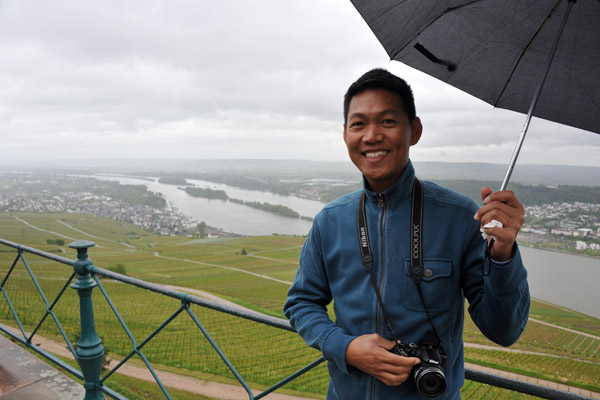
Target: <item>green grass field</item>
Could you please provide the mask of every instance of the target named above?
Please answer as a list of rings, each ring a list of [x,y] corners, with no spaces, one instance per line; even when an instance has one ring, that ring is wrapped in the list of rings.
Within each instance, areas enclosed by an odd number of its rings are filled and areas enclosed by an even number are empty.
[[[46,243],[48,239],[63,238],[68,246],[72,239],[85,239],[95,241],[97,246],[89,250],[95,266],[106,269],[118,264],[124,265],[128,275],[148,281],[202,290],[272,316],[283,317],[281,310],[295,273],[303,238],[282,236],[250,237],[231,239],[196,239],[153,235],[129,224],[87,215],[62,214],[2,213],[0,217],[0,238],[75,259],[75,250]],[[466,342],[490,347],[465,349],[465,357],[470,362],[572,385],[600,392],[600,339],[583,334],[599,335],[600,320],[534,300],[531,310],[531,319],[520,340],[512,348],[523,353],[508,353],[483,337],[467,316],[464,337]],[[307,347],[297,335],[192,305],[191,309],[243,377],[253,384],[269,386],[319,357],[318,352]],[[173,369],[182,374],[232,378],[231,374],[185,311],[142,349],[156,367]],[[139,344],[181,306],[179,301],[128,285],[102,278],[102,284]],[[23,263],[19,261],[4,287],[25,328],[32,330],[43,316],[46,307]],[[132,343],[97,287],[93,295],[97,331],[112,357],[122,358],[132,351]],[[72,267],[27,254],[26,259],[50,304],[72,273]],[[70,340],[74,340],[79,331],[79,313],[77,293],[68,287],[54,310]],[[328,378],[325,366],[321,366],[287,385],[287,389],[322,396],[326,390]],[[468,381],[463,389],[463,398],[518,398],[529,397]],[[18,254],[12,248],[0,245],[0,280],[4,277]],[[0,322],[17,325],[3,296],[0,300]],[[47,318],[39,333],[57,339],[60,333],[51,318]],[[560,329],[546,324],[557,325],[571,330]]]

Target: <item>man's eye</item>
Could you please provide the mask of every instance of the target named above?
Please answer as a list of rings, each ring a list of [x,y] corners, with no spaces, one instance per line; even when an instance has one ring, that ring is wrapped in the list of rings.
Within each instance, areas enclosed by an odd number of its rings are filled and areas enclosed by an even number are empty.
[[[382,123],[386,125],[395,124],[396,121],[392,119],[384,119]]]
[[[361,121],[354,121],[356,122],[352,122],[350,126],[353,128],[357,128],[365,126],[363,125],[365,124]]]

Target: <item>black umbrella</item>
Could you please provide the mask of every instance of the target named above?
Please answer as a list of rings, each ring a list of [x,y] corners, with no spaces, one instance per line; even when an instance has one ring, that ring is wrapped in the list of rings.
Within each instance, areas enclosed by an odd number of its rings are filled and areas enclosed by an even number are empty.
[[[532,116],[539,117],[600,134],[600,0],[351,0],[392,59],[401,62],[444,81],[497,107],[527,113],[527,119],[509,165],[501,190],[506,189]]]

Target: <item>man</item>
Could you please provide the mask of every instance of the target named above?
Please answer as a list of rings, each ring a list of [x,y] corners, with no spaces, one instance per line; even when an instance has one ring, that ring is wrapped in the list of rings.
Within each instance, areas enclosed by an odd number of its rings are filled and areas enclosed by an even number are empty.
[[[416,115],[412,91],[405,81],[382,69],[376,69],[368,72],[351,85],[344,98],[344,139],[351,160],[363,174],[364,189],[342,197],[329,204],[317,215],[301,253],[299,268],[284,308],[285,315],[307,344],[320,350],[328,361],[330,376],[328,399],[395,399],[420,397],[415,383],[407,380],[413,367],[420,362],[419,358],[401,356],[392,352],[395,343],[390,330],[404,343],[419,343],[436,332],[439,336],[439,346],[446,358],[445,369],[446,388],[439,398],[458,399],[464,379],[463,328],[465,297],[468,301],[470,316],[487,338],[507,347],[516,341],[525,327],[529,308],[529,293],[526,274],[515,239],[524,220],[524,209],[511,191],[494,192],[487,186],[480,192],[485,205],[480,209],[473,200],[430,182],[424,182],[422,254],[425,273],[420,284],[423,301],[410,275],[411,221],[412,196],[415,173],[409,158],[409,148],[419,142],[423,128],[420,120]],[[357,209],[362,192],[366,195],[364,208],[373,263],[373,282],[363,265],[357,225]],[[494,220],[503,224],[482,230],[495,239],[487,260],[484,254],[486,244],[479,229]],[[333,299],[336,321],[332,323],[326,308]],[[380,294],[386,314],[377,298],[376,289]]]

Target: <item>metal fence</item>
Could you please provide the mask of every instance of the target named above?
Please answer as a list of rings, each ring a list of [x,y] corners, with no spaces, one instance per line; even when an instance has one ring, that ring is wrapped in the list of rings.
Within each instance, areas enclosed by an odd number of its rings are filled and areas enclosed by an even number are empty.
[[[262,398],[314,368],[323,362],[323,358],[317,359],[258,394],[253,393],[248,384],[224,352],[213,339],[208,331],[191,308],[191,304],[287,331],[294,331],[287,320],[269,316],[256,312],[235,308],[160,285],[137,279],[94,266],[88,256],[88,250],[95,243],[82,240],[71,243],[69,247],[77,250],[77,260],[72,260],[6,240],[0,238],[0,244],[16,249],[16,258],[0,282],[0,289],[21,334],[17,334],[0,323],[0,331],[11,337],[65,370],[82,381],[86,391],[85,400],[102,399],[107,395],[111,398],[127,400],[127,398],[106,386],[105,382],[127,362],[134,356],[140,356],[167,400],[172,398],[144,352],[144,347],[156,337],[160,332],[177,318],[183,318],[186,314],[206,338],[212,347],[246,392],[250,400]],[[139,344],[114,304],[99,277],[108,278],[178,300],[181,305]],[[131,342],[131,352],[105,374],[101,375],[105,350],[95,328],[94,311],[91,294],[95,286],[99,289],[114,314]],[[6,289],[10,282],[12,273],[21,261],[45,304],[45,311],[32,332],[27,333]],[[589,397],[470,369],[465,369],[465,378],[471,380],[547,399],[570,399],[589,400]],[[53,261],[71,266],[73,271],[58,294],[54,299],[48,299],[27,261],[26,254],[32,254]],[[69,286],[77,291],[79,297],[80,325],[81,333],[74,349],[60,321],[53,310]],[[68,348],[81,369],[76,368],[31,342],[44,322],[49,316],[53,319]]]

